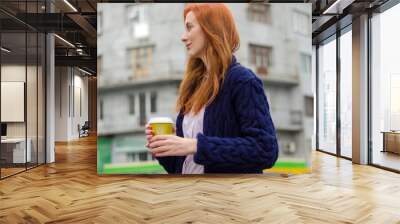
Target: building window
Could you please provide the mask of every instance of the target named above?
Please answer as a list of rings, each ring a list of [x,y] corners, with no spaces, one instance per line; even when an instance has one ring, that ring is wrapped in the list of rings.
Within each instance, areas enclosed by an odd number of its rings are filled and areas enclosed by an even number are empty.
[[[151,113],[153,113],[157,112],[157,92],[152,92],[150,97],[151,103]]]
[[[250,63],[256,67],[256,73],[262,75],[266,75],[268,72],[268,67],[272,65],[272,48],[267,46],[263,46],[250,44]]]
[[[300,56],[300,64],[301,62],[300,69],[302,74],[306,74],[310,76],[311,76],[311,56],[307,54],[301,53]]]
[[[340,97],[340,131],[341,139],[340,144],[341,155],[350,158],[352,157],[352,32],[351,31],[344,33],[340,36],[340,49],[339,53],[340,61],[339,59],[340,67],[340,81],[339,79],[340,91],[339,93]]]
[[[305,113],[307,117],[313,117],[313,116],[314,108],[313,110],[314,101],[313,97],[306,96],[305,99]]]
[[[97,22],[98,20],[97,29],[97,34],[100,35],[101,35],[103,26],[103,13],[99,11],[97,13],[97,19],[98,17]]]
[[[97,74],[99,77],[102,73],[102,62],[103,64],[102,60],[102,56],[98,56],[97,59]]]
[[[146,20],[146,9],[144,5],[128,5],[127,10],[128,20],[131,31],[133,37],[138,39],[147,38],[149,35],[149,28],[148,24]]]
[[[150,153],[148,153],[148,157],[150,161],[151,159],[153,161],[157,159]]]
[[[147,161],[148,159],[147,158],[148,152],[140,152],[139,155],[139,161]]]
[[[251,21],[269,24],[271,23],[271,9],[270,4],[260,3],[250,3],[247,10],[248,18]]]
[[[293,26],[294,32],[305,36],[310,36],[311,34],[311,21],[310,16],[305,13],[294,11],[292,15],[293,15]]]
[[[153,49],[152,45],[147,47],[136,48],[130,49],[131,53],[133,74],[133,76],[137,78],[147,76],[149,73],[149,69],[152,63]]]
[[[100,107],[99,111],[100,115],[99,114],[100,120],[103,120],[104,116],[104,103],[102,99],[100,99],[99,105],[100,103],[99,107]]]
[[[135,113],[135,95],[131,94],[129,96],[128,94],[129,108],[129,113],[130,115],[134,115]]]
[[[128,153],[127,156],[127,162],[135,162],[137,160],[136,157],[136,153]]]
[[[318,120],[317,120],[319,129],[318,138],[318,145],[321,150],[336,154],[337,145],[336,138],[337,129],[336,120],[336,99],[337,93],[336,82],[337,84],[336,75],[336,39],[331,40],[333,41],[321,44],[318,49],[318,66],[318,94],[317,92],[319,98],[318,103]],[[336,38],[336,36],[332,37]]]
[[[139,123],[142,127],[143,126],[146,124],[146,97],[145,93],[140,93],[139,96]]]
[[[399,98],[400,94],[400,64],[398,58],[400,33],[397,27],[400,20],[400,3],[381,13],[373,14],[371,21],[371,50],[372,51],[371,58],[372,69],[370,82],[371,86],[371,93],[369,101],[371,110],[369,112],[371,116],[371,122],[370,129],[372,144],[372,150],[371,154],[373,164],[379,165],[400,171],[399,161],[400,157],[397,153],[400,148],[400,102]],[[349,37],[350,41],[353,38]]]
[[[311,61],[311,56],[307,54],[301,53],[300,56],[300,74],[304,75],[305,79],[304,80],[309,84],[313,83],[312,82],[312,78]]]

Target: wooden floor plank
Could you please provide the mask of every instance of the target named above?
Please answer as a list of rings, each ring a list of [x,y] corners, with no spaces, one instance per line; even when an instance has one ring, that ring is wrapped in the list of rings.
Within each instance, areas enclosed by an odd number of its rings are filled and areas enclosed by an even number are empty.
[[[195,176],[137,175],[96,175],[96,137],[89,137],[73,142],[56,144],[56,163],[42,166],[0,181],[0,223],[181,223],[392,223],[400,223],[400,175],[373,167],[353,164],[349,161],[318,152],[313,152],[313,173],[283,177],[275,174],[257,175],[213,175]]]

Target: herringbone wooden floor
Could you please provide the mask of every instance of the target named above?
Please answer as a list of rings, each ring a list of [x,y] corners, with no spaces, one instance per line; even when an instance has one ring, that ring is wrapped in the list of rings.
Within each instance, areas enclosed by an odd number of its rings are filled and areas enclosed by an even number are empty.
[[[152,223],[308,223],[400,223],[400,175],[368,166],[352,165],[350,161],[339,159],[329,155],[314,152],[313,174],[291,176],[287,178],[274,175],[215,175],[178,177],[180,176],[131,176],[127,175],[115,176],[97,176],[96,171],[96,142],[94,136],[80,141],[56,145],[56,163],[39,167],[24,173],[0,181],[0,223]]]

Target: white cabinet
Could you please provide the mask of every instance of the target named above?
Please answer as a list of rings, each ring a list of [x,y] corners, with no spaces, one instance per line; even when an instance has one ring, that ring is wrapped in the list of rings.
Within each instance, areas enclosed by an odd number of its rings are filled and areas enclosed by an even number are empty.
[[[25,152],[25,139],[23,138],[8,138],[6,139],[2,139],[1,142],[2,145],[7,145],[7,147],[12,147],[12,158],[13,158],[12,162],[15,163],[20,163],[31,162],[31,158],[32,156],[31,152],[32,142],[30,138],[27,139],[27,149]],[[27,161],[24,160],[27,159]]]

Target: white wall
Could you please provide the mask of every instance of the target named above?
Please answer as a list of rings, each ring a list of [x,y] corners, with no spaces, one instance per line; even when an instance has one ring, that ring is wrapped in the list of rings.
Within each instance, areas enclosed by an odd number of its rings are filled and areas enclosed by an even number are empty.
[[[67,127],[68,107],[68,84],[69,86],[67,67],[56,67],[55,72],[56,73],[55,78],[55,121],[56,125],[55,132],[55,141],[67,141]]]
[[[26,69],[28,69],[28,73],[32,68],[33,67],[28,66],[28,68],[23,65],[2,65],[1,68],[1,81],[4,82],[15,82],[13,81],[21,82],[25,82],[26,84]],[[25,135],[25,122],[9,122],[8,124],[7,131],[8,137],[24,137]],[[2,110],[8,110],[8,108],[1,108],[3,114],[5,112]],[[4,98],[4,96],[1,97]],[[24,110],[24,108],[21,109]]]
[[[56,67],[56,79],[55,108],[56,130],[55,141],[67,141],[79,138],[78,128],[78,124],[83,125],[88,119],[88,78],[81,75],[84,74],[75,68],[67,67]],[[81,114],[79,108],[81,104],[82,110]]]
[[[86,77],[81,76],[81,75],[80,71],[77,75],[77,70],[75,70],[74,73],[74,80],[73,87],[74,85],[74,90],[73,94],[75,95],[70,99],[74,99],[74,106],[72,110],[71,129],[69,135],[70,135],[72,139],[74,139],[79,137],[78,128],[78,124],[83,125],[85,121],[88,121],[88,78]],[[71,104],[72,106],[72,101]]]
[[[25,65],[2,65],[1,70],[1,82],[22,82],[27,83],[25,79],[26,73],[28,71],[28,76],[27,101],[27,119],[28,123],[23,121],[21,122],[8,122],[7,133],[8,137],[25,137],[25,126],[28,125],[28,138],[31,133],[36,133],[36,123],[37,119],[36,110],[37,105],[36,86],[36,80],[32,80],[31,74],[36,74],[36,67],[30,66],[25,67]],[[1,109],[3,113],[6,111],[12,109],[3,107]],[[21,109],[24,114],[24,106]],[[7,96],[2,96],[3,98]]]
[[[7,121],[7,137],[12,138],[24,138],[25,134],[30,141],[32,161],[36,162],[36,158],[38,158],[40,163],[44,163],[45,157],[45,139],[44,141],[45,129],[44,105],[45,95],[44,84],[43,80],[44,76],[41,66],[34,66],[22,64],[4,64],[1,66],[2,84],[2,99],[7,99],[10,98],[12,100],[8,106],[4,100],[2,102],[2,115],[5,113],[10,113],[19,114],[19,122],[11,122]],[[16,83],[18,82],[26,84],[26,99],[25,101],[24,86],[15,93],[4,88],[4,84]],[[17,102],[17,99],[6,95],[22,94]],[[19,104],[19,107],[12,106],[13,102],[15,104]],[[25,121],[24,115],[25,111],[27,116]],[[13,90],[17,91],[13,85]],[[52,157],[48,157],[50,162]],[[1,120],[5,119],[3,115]]]

